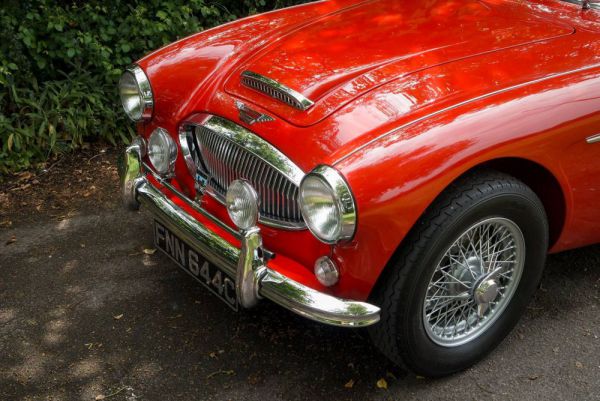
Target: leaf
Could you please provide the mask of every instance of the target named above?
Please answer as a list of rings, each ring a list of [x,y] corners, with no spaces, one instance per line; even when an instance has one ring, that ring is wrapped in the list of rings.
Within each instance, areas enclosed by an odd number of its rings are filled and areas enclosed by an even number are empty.
[[[15,235],[14,235],[8,240],[7,240],[5,244],[8,245],[10,245],[16,242],[17,240]]]
[[[156,251],[156,249],[152,248],[145,248],[143,251],[144,254],[149,255],[153,255]]]
[[[106,397],[102,394],[98,394],[100,395],[96,395],[95,400],[98,401],[104,400]]]
[[[12,148],[14,140],[14,133],[11,133],[8,138],[7,143],[7,148],[10,152],[12,149]]]
[[[355,383],[354,379],[350,379],[347,383],[345,383],[344,387],[349,389],[353,388],[353,387]]]
[[[119,314],[112,317],[116,320],[119,320],[125,315],[121,313],[122,314]]]
[[[575,365],[578,369],[582,369],[584,367],[582,363],[578,361],[577,362],[576,360]]]
[[[388,388],[388,384],[386,380],[383,378],[379,379],[376,384],[378,388],[382,389],[386,389]]]

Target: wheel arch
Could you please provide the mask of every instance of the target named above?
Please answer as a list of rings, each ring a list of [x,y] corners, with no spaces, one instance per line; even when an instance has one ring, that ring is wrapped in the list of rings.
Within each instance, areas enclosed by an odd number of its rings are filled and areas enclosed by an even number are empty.
[[[495,170],[511,176],[525,183],[540,199],[543,205],[548,219],[549,235],[549,248],[554,247],[561,235],[566,222],[567,214],[567,202],[564,189],[555,174],[541,164],[529,159],[517,157],[501,157],[484,161],[469,168],[449,182],[422,213],[413,227],[402,240],[384,268],[372,289],[369,298],[373,295],[386,279],[390,269],[397,259],[401,249],[412,236],[412,232],[417,225],[449,188],[456,182],[468,175],[475,174],[481,170]]]

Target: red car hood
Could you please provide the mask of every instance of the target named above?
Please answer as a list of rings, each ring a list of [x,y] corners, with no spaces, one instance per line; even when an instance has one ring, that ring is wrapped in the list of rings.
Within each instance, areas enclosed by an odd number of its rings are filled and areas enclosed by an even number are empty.
[[[316,17],[265,41],[267,45],[248,57],[240,58],[226,80],[225,89],[228,93],[255,103],[293,124],[300,126],[312,125],[367,91],[408,74],[453,61],[489,52],[574,33],[572,27],[548,20],[524,9],[525,5],[505,1],[447,0],[436,1],[374,0],[359,3],[336,12]],[[268,77],[300,93],[315,103],[309,110],[303,112],[242,85],[240,75],[245,71],[251,71]]]

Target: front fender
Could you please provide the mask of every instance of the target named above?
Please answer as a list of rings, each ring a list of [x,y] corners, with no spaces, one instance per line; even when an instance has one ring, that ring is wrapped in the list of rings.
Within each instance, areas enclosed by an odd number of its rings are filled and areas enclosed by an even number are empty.
[[[591,74],[584,70],[555,77],[503,91],[452,107],[431,116],[389,131],[337,162],[335,166],[345,175],[355,195],[359,218],[358,228],[353,243],[335,248],[336,257],[345,261],[343,274],[351,275],[355,285],[363,290],[369,285],[374,285],[388,262],[426,210],[451,183],[471,169],[496,159],[515,158],[531,161],[544,167],[557,179],[566,197],[567,220],[569,220],[573,207],[569,182],[561,165],[565,150],[578,142],[585,141],[585,132],[576,135],[578,123],[598,109],[598,99],[589,96],[590,91],[600,89],[600,81],[596,73]]]

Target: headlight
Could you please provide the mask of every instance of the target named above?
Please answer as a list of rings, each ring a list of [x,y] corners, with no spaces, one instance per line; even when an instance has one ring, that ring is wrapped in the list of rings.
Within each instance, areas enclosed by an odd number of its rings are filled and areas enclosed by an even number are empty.
[[[149,160],[157,173],[163,176],[168,176],[173,174],[177,155],[177,145],[166,130],[162,128],[158,128],[153,131],[148,140],[147,149]]]
[[[258,207],[258,197],[256,192],[249,182],[242,180],[234,180],[229,186],[226,195],[226,207],[229,215],[234,224],[243,230],[247,230],[255,226],[258,220],[258,216],[259,212]]]
[[[356,226],[356,210],[354,198],[350,189],[346,182],[338,171],[329,166],[321,165],[305,176],[301,183],[299,200],[304,219],[311,232],[321,241],[329,244],[352,239]]]
[[[149,80],[142,69],[139,66],[135,65],[128,68],[122,75],[119,81],[119,91],[122,104],[125,111],[129,118],[136,122],[146,119],[150,119],[152,115],[154,102],[153,95]]]

